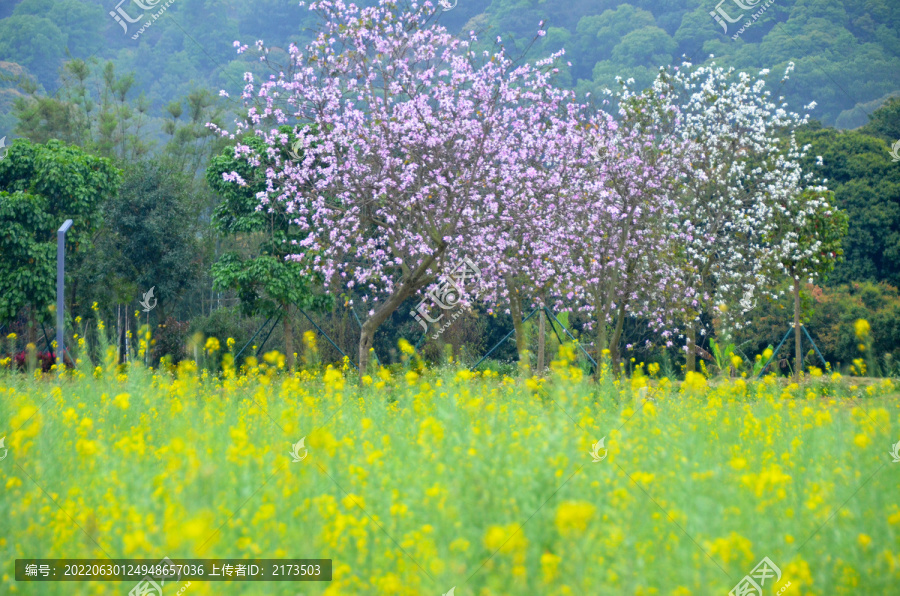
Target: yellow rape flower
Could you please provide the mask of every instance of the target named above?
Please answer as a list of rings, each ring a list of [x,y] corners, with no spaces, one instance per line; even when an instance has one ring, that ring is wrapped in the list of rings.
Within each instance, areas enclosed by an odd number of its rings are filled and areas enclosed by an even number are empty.
[[[116,396],[114,399],[114,404],[123,410],[129,409],[129,401],[130,395],[127,393],[123,393]]]
[[[549,584],[555,581],[558,576],[558,566],[562,558],[549,552],[544,552],[541,557],[540,562],[544,583]]]
[[[415,351],[413,346],[405,339],[401,338],[398,343],[400,349],[403,354],[412,355]]]
[[[567,537],[584,533],[589,523],[594,517],[596,513],[596,507],[591,503],[584,501],[565,501],[558,507],[555,520],[555,525],[560,534]]]
[[[494,525],[489,527],[485,535],[484,542],[485,547],[492,552],[499,551],[503,554],[513,553],[519,551],[524,551],[528,543],[518,524],[513,523],[506,526],[500,526]]]

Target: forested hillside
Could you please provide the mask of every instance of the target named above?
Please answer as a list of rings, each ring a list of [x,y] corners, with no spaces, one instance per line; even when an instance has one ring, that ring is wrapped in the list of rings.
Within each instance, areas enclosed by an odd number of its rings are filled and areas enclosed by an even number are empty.
[[[565,48],[567,58],[558,83],[597,95],[618,77],[633,77],[639,86],[650,83],[658,67],[680,62],[683,55],[700,64],[714,55],[718,64],[751,70],[765,68],[780,70],[791,60],[798,68],[782,90],[790,104],[798,110],[814,100],[818,105],[812,115],[824,124],[850,129],[865,124],[868,115],[900,86],[900,4],[891,0],[781,0],[771,3],[758,0],[716,2],[712,0],[571,0],[562,4],[540,0],[459,0],[455,7],[437,17],[453,33],[474,30],[491,43],[499,36],[510,51],[526,49],[543,20],[548,30],[528,52],[531,59]],[[314,14],[294,0],[174,0],[151,26],[134,40],[138,28],[164,5],[160,0],[118,3],[108,0],[8,0],[0,5],[0,66],[7,77],[29,76],[43,93],[54,94],[60,87],[59,70],[67,57],[111,60],[118,71],[135,73],[129,96],[145,95],[150,115],[160,116],[169,102],[197,88],[226,89],[235,96],[249,61],[236,55],[232,42],[252,43],[260,38],[270,46],[285,48],[291,43],[305,44],[315,23]],[[25,92],[7,78],[0,96],[0,131],[11,131],[15,122],[10,115],[13,99]],[[123,18],[110,16],[118,8],[136,22],[125,27]]]

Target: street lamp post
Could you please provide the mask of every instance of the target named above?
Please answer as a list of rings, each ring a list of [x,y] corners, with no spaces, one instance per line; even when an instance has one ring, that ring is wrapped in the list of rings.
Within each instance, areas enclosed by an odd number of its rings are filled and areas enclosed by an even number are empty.
[[[73,224],[73,220],[67,219],[59,229],[57,233],[58,240],[57,261],[57,324],[56,335],[57,355],[56,362],[58,374],[61,374],[64,363],[64,342],[63,338],[64,328],[64,286],[65,264],[65,237],[67,232]]]

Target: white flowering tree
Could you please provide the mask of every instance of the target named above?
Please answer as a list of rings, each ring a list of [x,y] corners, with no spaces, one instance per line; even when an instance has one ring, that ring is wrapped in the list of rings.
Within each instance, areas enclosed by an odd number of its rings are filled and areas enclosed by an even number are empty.
[[[799,381],[803,362],[800,311],[800,281],[805,279],[812,284],[815,278],[826,276],[843,256],[842,241],[848,230],[848,215],[834,206],[833,192],[817,187],[807,190],[798,196],[776,204],[777,216],[780,225],[775,228],[775,235],[769,240],[776,258],[774,264],[778,272],[788,275],[791,279],[794,303],[795,357],[794,378]]]
[[[698,334],[705,335],[707,330],[701,323],[701,314],[715,312],[725,326],[741,327],[743,318],[754,306],[758,294],[773,286],[771,264],[778,261],[778,246],[770,242],[781,230],[797,228],[803,220],[802,209],[793,211],[789,218],[777,207],[801,196],[809,177],[803,173],[799,162],[805,151],[795,141],[793,130],[809,119],[787,111],[781,97],[775,102],[766,86],[767,69],[755,76],[715,66],[694,67],[686,62],[680,67],[662,70],[650,90],[644,92],[662,100],[651,104],[660,120],[676,117],[676,131],[682,141],[694,144],[689,176],[683,182],[676,198],[682,218],[672,229],[677,232],[679,246],[672,248],[681,260],[679,294],[670,298],[682,302],[686,331],[687,371],[695,370]],[[786,80],[794,65],[790,64],[782,80]]]

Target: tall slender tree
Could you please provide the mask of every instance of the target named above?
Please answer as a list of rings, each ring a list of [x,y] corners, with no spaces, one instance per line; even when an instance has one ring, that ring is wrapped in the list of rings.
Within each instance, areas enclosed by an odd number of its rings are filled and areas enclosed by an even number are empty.
[[[808,280],[811,284],[816,277],[825,277],[843,257],[842,240],[847,233],[849,219],[846,213],[835,207],[833,192],[815,188],[805,191],[797,197],[788,197],[778,205],[778,218],[781,223],[772,238],[768,239],[771,245],[776,268],[791,278],[794,306],[793,322],[795,339],[795,354],[794,379],[800,381],[803,360],[802,349],[800,293],[802,280]]]

